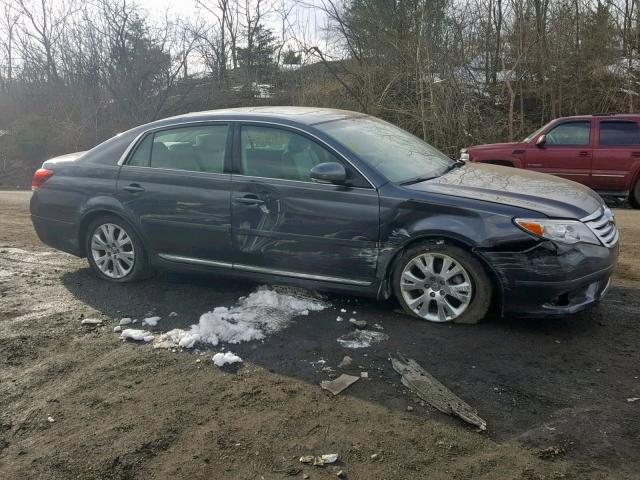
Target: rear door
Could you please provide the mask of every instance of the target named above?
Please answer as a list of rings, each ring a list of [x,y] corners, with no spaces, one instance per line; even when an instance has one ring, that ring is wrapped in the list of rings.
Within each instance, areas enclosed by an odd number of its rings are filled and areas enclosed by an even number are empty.
[[[231,130],[226,122],[175,127],[151,132],[141,139],[121,169],[117,185],[118,195],[130,215],[139,225],[147,241],[155,253],[168,260],[199,264],[230,266],[231,249],[230,226],[230,174]]]
[[[373,282],[377,265],[379,225],[379,205],[377,192],[357,170],[328,147],[306,134],[295,129],[265,124],[245,123],[238,126],[234,171],[232,183],[232,227],[235,269],[364,286]],[[322,162],[341,162],[345,167],[348,176],[346,185],[319,184],[311,181],[309,174],[312,167]]]
[[[631,177],[634,170],[634,164],[640,163],[640,126],[637,121],[631,119],[619,120],[600,119],[598,141],[594,151],[593,169],[592,173],[594,189],[605,192],[619,192],[628,190],[631,182]]]
[[[588,120],[574,120],[555,124],[545,135],[545,144],[536,147],[531,151],[527,152],[527,168],[533,170],[566,178],[587,185],[591,183],[592,137],[592,122]]]

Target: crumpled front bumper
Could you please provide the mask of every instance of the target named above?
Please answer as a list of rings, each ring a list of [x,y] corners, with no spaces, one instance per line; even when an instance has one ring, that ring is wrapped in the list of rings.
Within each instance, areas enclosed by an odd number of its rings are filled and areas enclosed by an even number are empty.
[[[537,317],[560,316],[576,313],[585,309],[596,303],[607,293],[617,261],[619,250],[618,243],[611,248],[588,244],[564,245],[548,241],[542,241],[532,248],[519,252],[497,251],[479,251],[498,279],[501,287],[502,315],[510,315]]]

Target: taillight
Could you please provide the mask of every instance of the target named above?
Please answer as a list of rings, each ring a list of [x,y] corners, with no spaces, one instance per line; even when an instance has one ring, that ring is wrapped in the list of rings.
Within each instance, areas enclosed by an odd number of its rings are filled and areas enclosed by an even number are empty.
[[[50,178],[54,175],[54,172],[48,169],[40,168],[34,174],[32,178],[32,190],[36,190]]]

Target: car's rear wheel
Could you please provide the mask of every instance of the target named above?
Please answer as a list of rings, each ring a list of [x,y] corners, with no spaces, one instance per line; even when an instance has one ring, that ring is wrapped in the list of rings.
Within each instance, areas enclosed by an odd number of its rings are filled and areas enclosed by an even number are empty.
[[[104,216],[93,220],[87,229],[85,244],[88,260],[90,265],[100,278],[110,281],[120,283],[136,281],[144,278],[150,274],[145,250],[142,242],[132,227],[126,221],[114,216]]]
[[[630,195],[629,196],[629,202],[632,207],[636,209],[640,209],[640,179],[638,180],[637,180],[635,185]]]
[[[440,241],[426,241],[406,250],[397,263],[392,279],[395,293],[404,310],[412,316],[434,322],[477,323],[485,316],[491,304],[492,292],[491,280],[480,262],[470,253],[459,247]]]

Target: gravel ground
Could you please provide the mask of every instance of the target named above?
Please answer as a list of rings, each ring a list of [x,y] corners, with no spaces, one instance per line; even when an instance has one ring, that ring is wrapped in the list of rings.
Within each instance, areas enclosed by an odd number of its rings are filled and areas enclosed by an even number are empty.
[[[232,346],[245,362],[219,370],[210,359],[221,347],[200,353],[167,351],[121,341],[112,330],[121,317],[143,318],[149,311],[163,318],[154,331],[188,326],[216,306],[229,306],[255,289],[255,284],[203,275],[163,272],[147,282],[131,285],[112,285],[97,280],[83,261],[40,245],[27,217],[30,192],[0,192],[0,479],[116,479],[213,478],[228,479],[335,478],[340,469],[351,479],[449,479],[640,478],[640,403],[626,400],[640,396],[639,340],[640,284],[640,211],[616,210],[622,237],[622,253],[613,288],[597,308],[574,317],[550,321],[518,319],[488,320],[477,326],[428,324],[401,315],[395,302],[379,304],[367,299],[334,296],[326,297],[333,307],[294,319],[288,328],[261,341]],[[481,434],[465,424],[420,404],[400,383],[388,360],[388,353],[398,351],[414,359],[475,408],[488,423],[488,432]],[[338,315],[380,325],[390,339],[366,349],[346,350],[335,339],[353,329],[348,322],[335,322]],[[336,398],[319,388],[319,382],[340,373],[359,374],[362,370],[370,373]],[[338,453],[339,463],[324,468],[300,464],[300,455]],[[102,318],[103,326],[81,325],[82,318]],[[347,353],[354,364],[341,370],[337,365]]]

